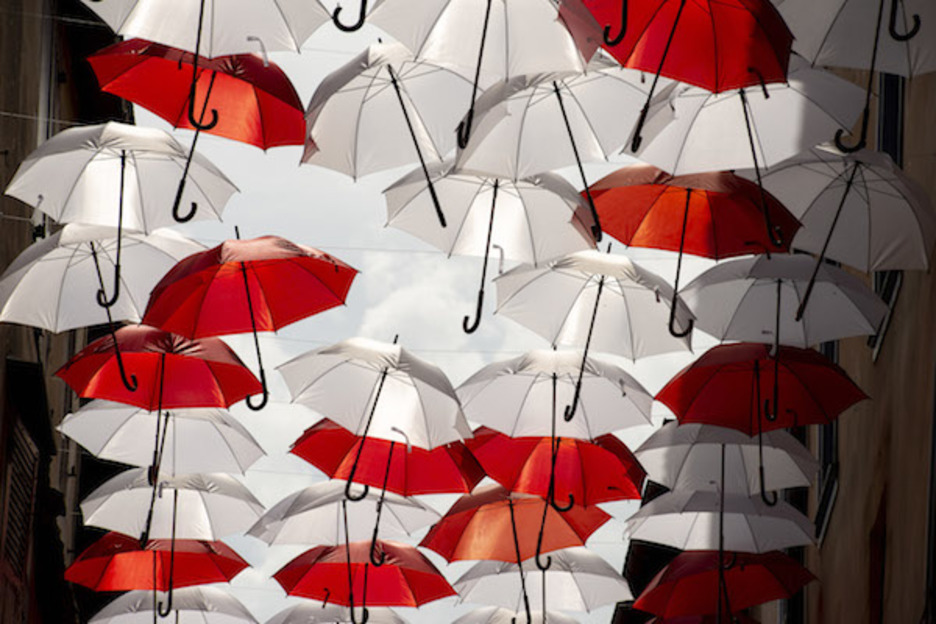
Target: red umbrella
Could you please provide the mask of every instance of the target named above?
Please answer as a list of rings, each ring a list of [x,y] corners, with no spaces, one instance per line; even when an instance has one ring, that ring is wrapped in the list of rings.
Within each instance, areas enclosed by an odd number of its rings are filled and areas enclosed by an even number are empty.
[[[604,229],[626,245],[675,251],[679,253],[674,291],[678,291],[682,254],[688,253],[718,260],[741,255],[789,251],[790,242],[801,224],[780,202],[757,185],[730,172],[717,172],[678,176],[672,176],[650,165],[633,165],[619,170],[596,182],[590,189]],[[689,334],[692,323],[683,333],[675,330],[671,313],[670,330],[676,337]]]
[[[634,608],[664,617],[713,614],[719,611],[719,603],[726,607],[724,612],[731,613],[773,600],[789,598],[814,579],[814,575],[792,558],[778,551],[760,554],[748,553],[725,553],[720,557],[718,551],[687,551],[677,556],[667,567],[660,571],[634,603]],[[724,561],[731,561],[727,567]]]
[[[647,621],[646,624],[724,624],[724,622],[717,622],[717,615],[694,615],[660,618],[653,618]],[[758,621],[742,613],[733,613],[732,616],[731,624],[759,624]]]
[[[261,409],[269,398],[256,331],[274,331],[293,322],[343,304],[357,270],[325,253],[273,235],[247,240],[229,240],[214,248],[183,259],[153,288],[143,322],[194,338],[252,331],[258,358],[263,398],[258,407],[249,402],[251,409]]]
[[[65,579],[90,588],[95,591],[123,591],[141,589],[153,589],[165,592],[170,586],[179,587],[228,581],[250,565],[224,543],[194,540],[175,540],[174,555],[169,540],[150,540],[142,549],[137,539],[114,532],[110,532],[86,549],[65,572]],[[173,556],[175,562],[170,567],[170,560]],[[154,559],[156,572],[154,576]]]
[[[639,499],[645,472],[626,445],[613,435],[603,435],[592,441],[558,438],[555,465],[555,482],[550,483],[552,460],[552,441],[550,437],[530,437],[512,438],[486,427],[480,427],[466,444],[488,475],[509,490],[548,498],[551,485],[561,500],[566,494],[570,501],[586,506],[598,503],[626,499]]]

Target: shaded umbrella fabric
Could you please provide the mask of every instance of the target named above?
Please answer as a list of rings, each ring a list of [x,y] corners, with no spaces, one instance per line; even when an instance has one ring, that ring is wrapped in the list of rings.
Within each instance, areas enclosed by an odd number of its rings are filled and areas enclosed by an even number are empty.
[[[630,588],[634,595],[639,595],[658,573],[662,569],[681,551],[671,547],[641,540],[629,540],[622,572],[627,581]]]
[[[338,605],[334,605],[301,603],[284,609],[265,622],[265,624],[350,624],[352,620],[350,608]],[[406,621],[391,609],[382,607],[368,607],[368,624],[406,624]]]
[[[433,550],[449,561],[486,559],[509,562],[517,560],[514,542],[514,532],[518,538],[521,561],[534,556],[537,549],[537,540],[546,501],[537,496],[509,492],[500,485],[482,487],[456,501],[441,520],[433,526],[419,545]],[[572,546],[581,546],[590,535],[612,517],[597,507],[586,507],[576,504],[567,512],[559,513],[550,505],[547,512],[540,552],[545,553]]]
[[[318,546],[299,555],[273,575],[288,595],[305,597],[345,605],[349,604],[347,549],[350,549],[355,604],[416,607],[445,597],[455,595],[455,591],[433,564],[413,546],[379,539],[374,545],[378,558],[381,552],[386,557],[383,566],[375,567],[370,564],[371,541],[353,542],[348,546]],[[365,566],[367,570],[366,595],[364,589]]]
[[[558,409],[571,404],[575,385],[582,362],[582,352],[567,350],[534,350],[517,357],[489,364],[479,370],[458,387],[457,392],[466,415],[470,420],[513,437],[551,436],[552,374],[557,375],[556,403]],[[597,356],[588,356],[585,361],[577,417],[568,422],[560,417],[556,418],[556,436],[588,440],[610,432],[633,426],[649,424],[653,398],[642,385],[621,367]]]
[[[240,622],[251,624],[258,624],[248,609],[234,596],[216,587],[193,586],[182,588],[172,588],[172,610],[177,612],[172,621],[181,624],[236,624]],[[154,606],[153,592],[146,590],[134,590],[119,596],[98,612],[89,620],[89,624],[151,624]],[[166,593],[158,592],[156,598],[157,604],[165,604],[167,597]]]
[[[121,381],[114,352],[114,338],[106,336],[91,343],[56,372],[80,397],[107,399],[155,411],[160,404],[165,408],[227,407],[249,395],[262,392],[261,384],[230,348],[218,338],[192,340],[148,326],[140,325],[121,328],[114,333],[129,375],[136,375],[139,385],[136,391],[129,391]],[[163,358],[165,362],[164,383],[160,383]]]
[[[570,497],[583,506],[624,499],[639,499],[645,474],[640,464],[625,444],[613,435],[607,434],[590,441],[562,438],[557,443],[555,466],[555,500],[563,502]],[[466,444],[489,476],[510,491],[531,494],[545,498],[549,491],[553,447],[551,437],[524,437],[512,438],[486,427],[480,427]]]
[[[489,606],[475,609],[454,620],[451,624],[512,624],[520,620],[521,614],[502,607]],[[544,624],[548,622],[555,624],[577,624],[577,620],[558,611],[549,611],[545,613],[541,611],[531,610],[532,624]]]
[[[105,535],[81,553],[75,561],[65,572],[65,580],[82,585],[96,591],[123,591],[139,589],[154,590],[154,558],[156,564],[155,589],[166,592],[169,585],[170,540],[150,540],[144,548],[140,548],[139,539],[112,532]],[[172,581],[173,588],[228,581],[250,565],[223,542],[187,540],[175,540],[172,548],[175,560]]]
[[[250,53],[198,59],[198,75],[195,87],[195,106],[198,111],[207,98],[207,107],[218,111],[218,124],[204,132],[254,145],[263,149],[286,145],[303,145],[305,136],[304,107],[287,75],[277,65]],[[194,55],[190,52],[141,39],[130,39],[104,48],[88,58],[102,91],[116,95],[143,107],[169,122],[175,128],[194,129],[188,117]]]

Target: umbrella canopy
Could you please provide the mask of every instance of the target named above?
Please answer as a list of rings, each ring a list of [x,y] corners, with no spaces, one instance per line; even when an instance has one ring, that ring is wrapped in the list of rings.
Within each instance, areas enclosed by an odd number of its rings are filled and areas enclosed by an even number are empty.
[[[149,110],[177,128],[198,129],[189,121],[188,111],[191,103],[193,110],[204,103],[218,111],[218,123],[203,131],[267,149],[285,145],[302,145],[305,138],[305,125],[302,104],[295,89],[284,72],[276,65],[255,55],[241,54],[199,59],[194,94],[191,87],[194,53],[141,39],[131,39],[106,47],[88,58],[102,91],[114,94]]]
[[[95,296],[100,286],[99,271],[108,276],[115,272],[117,233],[113,227],[83,225],[71,222],[47,238],[32,244],[17,257],[0,276],[0,321],[40,327],[56,333],[102,323],[106,320],[106,313],[98,306]],[[120,280],[122,295],[109,310],[114,320],[140,321],[149,292],[161,276],[182,258],[202,250],[204,246],[171,230],[160,230],[148,235],[129,233],[123,235]]]
[[[460,385],[457,392],[468,419],[513,437],[546,436],[551,434],[551,424],[544,414],[549,414],[552,408],[552,376],[556,375],[556,401],[559,406],[570,404],[574,392],[575,380],[582,362],[581,352],[573,351],[534,350],[520,356],[486,365]],[[590,440],[603,434],[633,426],[649,424],[653,398],[642,385],[621,367],[595,356],[585,358],[581,386],[578,417],[570,421],[559,418],[555,419],[555,434],[564,438]]]
[[[519,619],[519,614],[503,607],[489,606],[472,610],[452,622],[452,624],[515,624]],[[549,622],[556,624],[577,624],[578,620],[557,611],[549,611],[545,612],[533,610],[531,614],[531,624],[545,624]]]
[[[338,605],[324,605],[302,603],[284,609],[265,622],[265,624],[349,624],[355,621],[349,608]],[[391,609],[380,607],[368,607],[368,624],[406,624],[406,621]]]
[[[341,481],[328,481],[310,486],[288,496],[269,509],[246,533],[270,544],[318,544],[337,545],[347,540],[359,541],[370,537],[377,518],[376,506],[381,498],[377,492],[371,492],[354,506],[349,514],[349,536],[345,536],[341,527],[343,522],[341,504],[344,497],[345,484]],[[438,520],[440,515],[431,508],[413,498],[407,498],[391,493],[385,493],[383,500],[383,514],[380,529],[397,537],[407,535]]]
[[[718,264],[697,277],[679,293],[697,318],[699,328],[721,340],[738,340],[781,344],[805,348],[819,343],[857,335],[875,334],[888,308],[862,280],[826,263],[820,267],[810,303],[801,320],[796,320],[796,312],[815,266],[814,258],[801,255],[745,258],[732,260]]]
[[[251,394],[261,392],[261,384],[227,345],[217,338],[192,340],[151,327],[140,325],[120,328],[115,333],[92,342],[55,373],[67,383],[80,396],[86,398],[101,398],[128,404],[152,411],[160,408],[227,407]],[[126,362],[126,371],[140,386],[132,391],[122,383],[115,345]]]
[[[302,458],[333,478],[345,479],[375,487],[407,497],[421,494],[468,493],[485,477],[484,471],[462,441],[456,441],[428,450],[415,446],[408,448],[397,442],[357,436],[327,418],[305,431],[293,445],[290,452]],[[354,470],[354,463],[360,449],[360,458]]]
[[[87,496],[80,504],[85,525],[95,526],[129,535],[140,535],[149,527],[148,535],[155,539],[171,539],[174,534],[176,540],[216,540],[245,530],[263,514],[264,508],[245,486],[228,474],[197,474],[167,477],[161,474],[157,480],[158,495],[149,518],[149,507],[153,486],[148,468],[126,470],[110,479]]]
[[[257,621],[239,600],[223,590],[213,587],[192,586],[173,590],[172,607],[177,616],[171,621],[181,624],[236,624],[240,623],[257,624]],[[153,591],[135,590],[119,596],[91,618],[88,624],[151,624],[153,615]],[[167,597],[165,593],[157,592],[157,603],[164,603]]]
[[[645,474],[643,469],[626,445],[613,435],[606,434],[590,442],[576,439],[559,439],[555,448],[555,482],[550,486],[550,476],[554,448],[550,437],[533,437],[513,438],[481,426],[466,444],[490,477],[511,491],[531,494],[545,498],[549,496],[550,487],[554,488],[556,501],[573,500],[584,506],[624,499],[639,499]]]
[[[755,494],[760,493],[758,440],[736,430],[712,425],[670,422],[650,436],[634,453],[650,479],[673,490],[710,490],[720,483],[721,465],[721,447],[725,444],[725,483],[721,485],[727,493]],[[809,451],[791,435],[783,431],[771,431],[763,434],[763,458],[767,491],[795,487],[809,487],[819,470],[819,464]]]
[[[517,562],[516,539],[520,560],[528,559],[538,552],[544,553],[572,546],[582,546],[586,538],[612,517],[596,507],[583,507],[575,504],[569,511],[560,513],[540,497],[509,492],[499,485],[481,487],[456,501],[442,519],[432,527],[419,545],[439,553],[448,561],[481,559]],[[546,520],[538,540],[538,533],[545,507]]]
[[[546,608],[586,612],[605,605],[632,598],[626,580],[600,556],[583,546],[555,551],[550,555],[553,561],[549,569],[544,572],[546,588]],[[477,602],[491,604],[517,610],[521,608],[521,594],[519,566],[515,563],[495,561],[482,561],[472,567],[454,583],[459,595],[459,602]],[[535,605],[543,604],[542,582],[528,582],[529,601]]]
[[[175,223],[165,189],[174,187],[182,175],[187,155],[185,148],[165,131],[113,122],[64,130],[42,144],[22,162],[5,192],[47,214],[58,222],[113,226],[121,222],[123,228],[147,232]],[[203,156],[195,153],[187,174],[190,181],[180,200],[185,204],[194,203],[201,207],[196,217],[219,219],[226,204],[237,189],[227,177]]]
[[[320,546],[307,551],[290,561],[273,576],[289,595],[300,596],[345,605],[351,604],[349,593],[349,577],[353,578],[353,594],[361,604],[380,606],[402,606],[415,607],[449,596],[455,595],[455,591],[433,564],[414,547],[394,542],[378,540],[376,546],[385,556],[384,564],[378,567],[370,565],[371,541],[354,542],[346,546]],[[365,585],[365,569],[368,579]]]
[[[680,554],[664,569],[659,573],[634,603],[634,608],[653,613],[665,618],[716,613],[719,601],[727,602],[731,612],[740,611],[770,601],[789,598],[817,578],[798,562],[778,550],[761,554],[743,553],[721,553],[717,551],[691,551]],[[731,560],[731,565],[722,570],[726,560]]]
[[[141,549],[138,539],[112,532],[105,535],[80,554],[76,560],[65,570],[65,580],[82,585],[96,591],[123,591],[141,589],[165,591],[170,585],[170,557],[174,558],[173,572],[171,585],[175,588],[218,582],[228,582],[249,565],[229,547],[221,542],[186,540],[174,540],[170,549],[170,540],[151,540]]]
[[[265,454],[248,430],[225,410],[217,408],[173,409],[165,425],[167,442],[162,451],[163,466],[171,467],[176,474],[208,472],[242,473]],[[75,412],[66,416],[57,429],[99,458],[144,467],[152,465],[153,441],[149,434],[157,427],[158,414],[131,405],[96,399]]]
[[[718,548],[720,515],[723,515],[725,551],[753,552],[758,553],[811,544],[815,538],[815,529],[811,521],[787,503],[781,501],[774,506],[767,505],[760,497],[725,493],[723,512],[719,502],[719,494],[713,491],[683,491],[664,494],[647,503],[627,520],[627,533],[630,538],[653,542],[685,550],[710,550]]]

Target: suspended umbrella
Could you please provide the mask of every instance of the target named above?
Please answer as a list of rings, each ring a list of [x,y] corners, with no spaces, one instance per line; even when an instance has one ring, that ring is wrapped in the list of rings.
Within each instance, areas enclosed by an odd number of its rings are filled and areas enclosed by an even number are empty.
[[[338,623],[343,624],[352,622],[352,614],[349,608],[337,605],[324,605],[302,603],[284,609],[265,622],[265,624],[329,624]],[[380,607],[368,607],[368,624],[406,624],[406,621],[391,609]]]
[[[194,408],[168,410],[165,425],[167,443],[163,450],[163,461],[178,474],[209,472],[242,473],[265,454],[263,450],[245,427],[225,410],[218,408]],[[156,428],[158,413],[129,405],[103,400],[94,400],[65,418],[57,429],[99,458],[142,467],[151,466],[153,441],[145,434]]]
[[[493,606],[475,609],[453,621],[452,624],[516,624],[518,614],[506,608]],[[578,620],[557,611],[551,611],[531,610],[531,624],[545,624],[549,622],[556,624],[577,624]]]
[[[239,622],[257,624],[257,621],[238,599],[226,592],[215,587],[193,586],[174,590],[173,609],[177,615],[173,621],[179,624],[235,624]],[[121,595],[106,606],[89,620],[89,624],[149,624],[152,620],[153,603],[152,592],[141,590],[134,590]],[[157,592],[157,603],[165,602],[167,595],[162,592]]]
[[[474,137],[457,155],[456,164],[460,168],[506,178],[520,179],[576,164],[583,187],[589,186],[581,163],[607,160],[629,137],[637,115],[627,113],[646,97],[646,90],[637,72],[623,69],[606,61],[596,61],[589,72],[575,75],[552,73],[517,76],[489,88],[477,101]],[[669,107],[665,105],[668,90],[653,100],[652,114],[655,126],[670,121]],[[590,194],[586,194],[595,224],[593,232],[597,240],[601,241],[601,230]],[[565,130],[568,141],[556,139],[556,128]]]
[[[622,572],[627,581],[632,594],[639,595],[656,575],[661,570],[681,551],[674,548],[640,540],[629,540]],[[648,496],[642,504],[650,501]]]
[[[256,411],[265,407],[269,396],[257,331],[274,331],[294,322],[343,304],[358,271],[328,254],[273,235],[247,240],[228,240],[214,248],[188,257],[176,265],[153,289],[144,318],[146,323],[193,338],[251,331],[257,356],[263,397],[257,405],[247,399],[247,406]]]
[[[428,450],[415,446],[405,448],[394,440],[358,436],[326,418],[305,431],[293,445],[290,452],[300,457],[333,478],[364,484],[407,497],[426,494],[468,493],[485,477],[484,471],[462,441],[456,441]]]
[[[722,486],[727,493],[740,493],[754,495],[761,491],[759,476],[759,445],[756,439],[736,430],[714,425],[670,422],[650,436],[634,453],[651,480],[676,491],[709,490]],[[775,430],[763,433],[763,461],[766,480],[763,488],[770,491],[793,487],[809,487],[818,472],[819,464],[809,451],[789,433]],[[723,486],[719,480],[721,448],[724,444],[726,451],[726,480]]]
[[[102,285],[97,296],[99,305],[110,307],[118,300],[120,292],[121,245],[123,228],[150,233],[157,228],[173,225],[174,221],[165,200],[165,189],[171,186],[186,166],[187,155],[184,147],[164,131],[112,122],[103,124],[70,128],[57,134],[34,150],[18,168],[5,193],[34,207],[59,222],[117,227],[117,243],[113,291],[109,298]],[[219,219],[226,204],[237,188],[209,160],[196,154],[190,162],[189,176],[192,182],[181,196],[181,202],[204,206],[198,217]]]
[[[139,322],[150,290],[162,274],[183,257],[201,250],[204,246],[171,230],[159,230],[149,235],[125,233],[122,241],[117,240],[115,228],[68,223],[49,237],[33,243],[12,262],[0,276],[0,321],[39,327],[57,333],[71,329],[100,324],[106,317],[95,301],[94,295],[102,286],[102,273],[116,272],[115,251],[119,245],[123,248],[119,290],[125,294],[108,309],[112,320]]]
[[[619,170],[596,182],[590,189],[607,232],[626,245],[675,251],[679,253],[674,284],[674,296],[678,291],[683,252],[719,260],[742,255],[789,251],[789,242],[800,225],[783,205],[771,196],[761,196],[761,189],[728,171],[679,176],[672,176],[652,166],[634,165]],[[669,332],[678,338],[691,332],[692,324],[680,333],[674,326],[676,306],[671,306]]]
[[[858,2],[851,0],[831,0],[817,4],[793,0],[789,0],[777,8],[797,35],[795,49],[814,65],[840,67],[869,70],[860,134],[855,146],[847,146],[842,139],[845,131],[839,130],[835,137],[835,144],[845,152],[858,151],[866,146],[870,119],[870,107],[876,71],[912,77],[936,70],[936,48],[933,44],[933,25],[936,21],[936,11],[930,2],[911,0],[890,0],[889,10],[885,16],[886,0],[876,2]]]
[[[346,540],[342,532],[342,511],[340,503],[344,498],[344,482],[333,480],[312,485],[288,496],[272,507],[248,530],[247,534],[262,540],[268,544],[314,544],[337,545]],[[368,492],[364,504],[356,505],[349,521],[350,534],[347,539],[357,541],[367,538],[378,521],[377,504],[384,506],[383,526],[384,531],[395,536],[405,536],[438,520],[440,514],[414,498],[408,498],[392,493],[385,493],[381,504],[378,493]]]
[[[575,189],[564,178],[550,173],[515,181],[494,176],[478,175],[457,168],[452,160],[429,166],[436,194],[447,208],[448,220],[454,227],[438,227],[432,215],[431,195],[420,170],[414,170],[383,191],[387,205],[387,224],[407,232],[451,255],[481,255],[484,259],[475,320],[464,317],[463,328],[466,333],[474,333],[480,322],[489,257],[493,247],[500,250],[502,263],[504,258],[535,265],[564,254],[594,247],[595,242],[590,229],[593,224],[588,209]]]

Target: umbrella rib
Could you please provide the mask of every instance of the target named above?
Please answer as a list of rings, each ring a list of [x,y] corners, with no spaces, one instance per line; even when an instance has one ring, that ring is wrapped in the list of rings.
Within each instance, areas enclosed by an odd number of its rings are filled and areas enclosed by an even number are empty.
[[[693,95],[691,93],[683,98],[686,99],[693,97],[701,97],[702,103],[695,111],[692,116],[692,120],[688,124],[686,132],[682,139],[681,144],[672,163],[672,171],[676,172],[680,161],[686,148],[688,141],[688,137],[704,108],[709,105],[708,100],[714,96],[710,94]],[[678,95],[677,97],[673,99],[678,99]]]
[[[106,146],[100,144],[91,154],[91,155],[82,165],[74,179],[66,195],[61,204],[62,210],[61,218],[57,219],[58,221],[65,222],[65,208],[69,202],[79,182],[91,164],[99,156],[106,152]]]
[[[64,294],[64,287],[66,280],[66,276],[69,267],[74,266],[71,261],[75,259],[80,247],[79,243],[72,251],[66,261],[66,269],[62,271],[61,277],[59,283],[59,290],[57,298],[55,318],[56,316],[56,328],[58,324]]]
[[[713,69],[714,73],[714,87],[713,92],[718,92],[719,80],[719,66],[718,41],[718,37],[716,29],[714,14],[713,2],[709,2],[708,7],[709,22],[711,26],[711,31],[713,46],[714,65]],[[704,6],[699,8],[704,11]],[[753,15],[749,10],[749,14]]]
[[[263,149],[266,153],[268,139],[266,131],[267,127],[264,121],[263,111],[264,111],[259,95],[259,88],[252,86],[251,91],[252,95],[257,107],[257,114],[259,121],[261,132],[261,140],[263,143]]]
[[[451,257],[454,249],[469,217],[470,213],[474,210],[474,206],[480,195],[487,183],[487,178],[479,176],[480,181],[477,185],[477,187],[468,204],[468,210],[464,219],[460,222],[447,252],[449,257]],[[425,190],[428,190],[428,185]]]
[[[372,89],[378,80],[381,70],[388,67],[389,63],[385,63],[379,67],[371,76],[367,77],[366,83],[361,88],[360,104],[357,108],[353,136],[354,140],[352,146],[352,177],[356,182],[358,178],[358,157],[364,106],[365,106],[370,98]],[[361,76],[367,76],[362,71]]]
[[[810,65],[815,67],[816,61],[825,47],[828,40],[839,19],[844,12],[849,0],[843,0],[840,4],[838,9],[833,16],[816,50],[814,58],[810,60]]]
[[[147,216],[144,204],[143,206],[144,198],[142,183],[142,177],[140,174],[141,169],[138,165],[136,150],[128,150],[129,159],[133,167],[135,174],[134,176],[140,203],[139,212],[143,227],[144,232],[148,232],[150,228],[147,222]]]
[[[520,421],[519,415],[522,411],[532,393],[534,387],[536,383],[536,378],[534,377],[527,387],[520,404],[518,408],[518,417],[515,421],[511,430],[510,436],[513,437],[516,433],[518,427],[519,419]]]
[[[582,115],[583,120],[590,130],[592,134],[592,139],[598,143],[599,149],[603,155],[605,160],[607,160],[607,153],[601,143],[600,136],[591,120],[590,116],[586,114],[584,105],[580,101],[576,94],[565,80],[563,84],[568,93],[568,97],[576,104]],[[599,71],[597,76],[602,76],[611,77]],[[626,81],[620,81],[625,85],[630,86]],[[595,80],[599,79],[596,76]]]
[[[273,4],[276,8],[277,13],[279,14],[286,29],[295,47],[295,51],[299,54],[302,42],[299,42],[291,26],[291,22],[288,18],[281,6],[279,0],[273,0]]]

